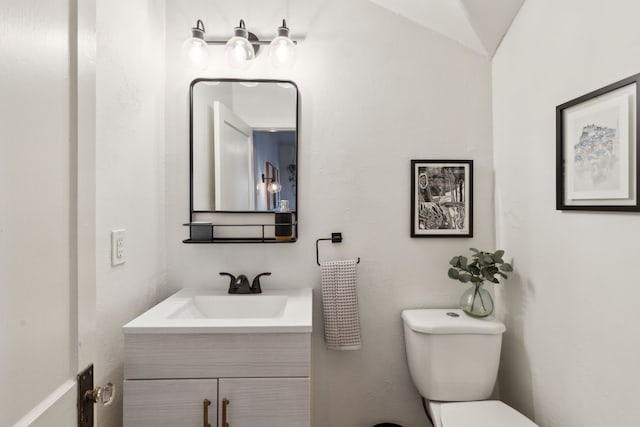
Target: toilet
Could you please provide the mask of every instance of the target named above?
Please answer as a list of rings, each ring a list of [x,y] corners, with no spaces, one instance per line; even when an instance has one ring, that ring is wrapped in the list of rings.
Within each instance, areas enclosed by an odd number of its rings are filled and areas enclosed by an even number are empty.
[[[402,311],[407,359],[412,379],[421,396],[426,400],[425,408],[433,421],[434,427],[536,427],[537,425],[519,412],[498,400],[489,400],[497,378],[501,347],[502,335],[506,329],[504,324],[493,318],[480,319],[471,317],[458,309],[415,309]]]

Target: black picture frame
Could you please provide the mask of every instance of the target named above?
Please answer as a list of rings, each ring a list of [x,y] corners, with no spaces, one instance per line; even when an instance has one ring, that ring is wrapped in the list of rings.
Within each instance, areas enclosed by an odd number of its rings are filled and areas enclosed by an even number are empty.
[[[473,160],[411,160],[411,237],[457,237],[468,238],[473,237]]]
[[[637,169],[640,164],[640,135],[638,131],[640,120],[640,99],[638,92],[640,85],[640,74],[636,74],[564,103],[556,107],[556,210],[567,211],[640,211],[640,176]]]

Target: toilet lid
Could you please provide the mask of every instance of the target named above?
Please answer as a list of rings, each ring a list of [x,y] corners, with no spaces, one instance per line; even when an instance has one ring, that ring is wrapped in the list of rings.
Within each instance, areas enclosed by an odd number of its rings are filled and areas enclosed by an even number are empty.
[[[537,427],[537,425],[519,412],[500,401],[494,400],[488,401],[460,402],[441,404],[441,419],[443,427]]]
[[[490,335],[502,334],[506,329],[503,323],[494,318],[475,318],[468,315],[459,309],[410,309],[402,311],[401,317],[409,328],[417,332],[429,334],[492,334]]]

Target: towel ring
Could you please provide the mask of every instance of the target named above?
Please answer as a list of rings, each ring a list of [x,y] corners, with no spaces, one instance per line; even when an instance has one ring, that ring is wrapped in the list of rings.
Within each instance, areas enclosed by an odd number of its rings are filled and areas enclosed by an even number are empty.
[[[333,232],[330,238],[321,238],[316,240],[316,261],[318,266],[320,266],[321,265],[319,261],[319,242],[322,241],[329,241],[329,240],[333,243],[339,243],[343,240],[341,232]],[[356,264],[360,264],[360,257],[358,257],[357,260]]]

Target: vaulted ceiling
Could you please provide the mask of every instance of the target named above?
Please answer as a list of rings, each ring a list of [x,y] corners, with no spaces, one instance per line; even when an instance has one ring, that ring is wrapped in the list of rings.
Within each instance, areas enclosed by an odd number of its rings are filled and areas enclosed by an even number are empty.
[[[459,42],[477,52],[491,57],[495,52],[524,1],[525,0],[370,0],[371,2],[388,10]]]

